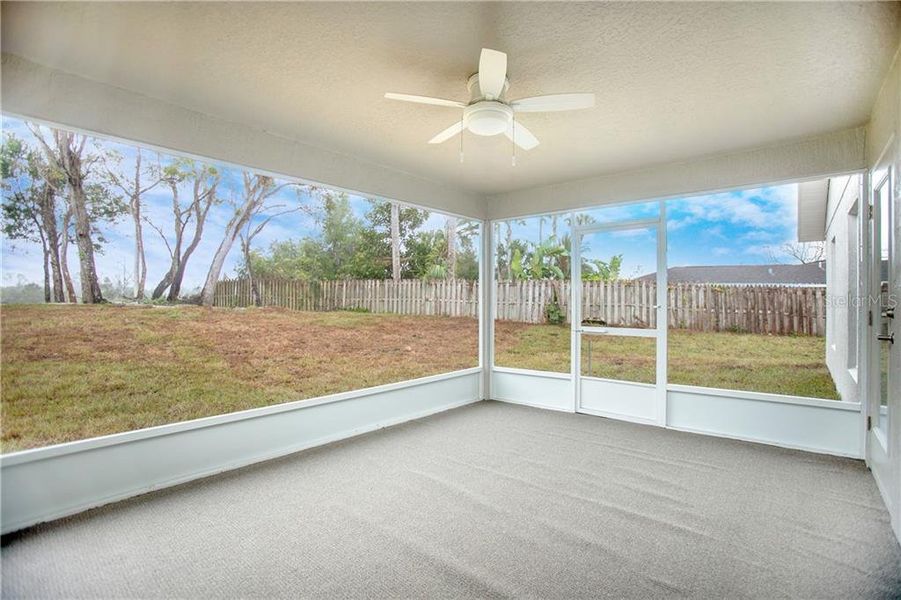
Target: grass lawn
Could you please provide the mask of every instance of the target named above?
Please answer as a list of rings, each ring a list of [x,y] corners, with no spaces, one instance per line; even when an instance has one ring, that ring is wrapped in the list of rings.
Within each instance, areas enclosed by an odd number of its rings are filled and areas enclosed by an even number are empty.
[[[831,399],[840,399],[825,363],[825,338],[812,336],[772,336],[721,332],[711,333],[676,330],[670,330],[668,339],[669,353],[668,379],[670,383]],[[557,372],[570,372],[570,330],[568,326],[534,325],[498,321],[496,325],[496,365]],[[649,339],[594,335],[591,346],[591,376],[653,383],[655,379],[655,342]],[[583,356],[582,373],[588,375],[587,344],[583,339]]]
[[[270,309],[202,309],[194,306],[166,307],[42,305],[0,307],[0,399],[2,403],[2,452],[8,452],[324,395],[477,366],[477,324],[474,319],[388,315],[346,312],[315,313]],[[824,364],[824,338],[769,336],[672,331],[670,337],[670,382],[828,398],[838,397]],[[569,372],[569,327],[498,322],[496,329],[497,365],[532,369]],[[653,341],[633,338],[601,337],[592,342],[592,375],[653,382],[654,363]]]
[[[2,402],[2,452],[8,452],[329,394],[477,366],[477,323],[475,319],[442,317],[408,317],[347,312],[309,313],[276,309],[206,310],[194,306],[160,307],[9,305],[0,308],[0,398]]]

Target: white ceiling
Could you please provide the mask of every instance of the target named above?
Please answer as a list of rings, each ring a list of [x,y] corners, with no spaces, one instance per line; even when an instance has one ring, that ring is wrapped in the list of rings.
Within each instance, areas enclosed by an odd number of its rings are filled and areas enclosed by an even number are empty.
[[[899,39],[901,12],[897,3],[844,4],[656,3],[231,3],[2,3],[2,50],[54,68],[383,165],[484,194],[494,194],[793,139],[865,124]],[[510,98],[561,92],[595,92],[597,108],[574,113],[524,114],[520,120],[542,140],[536,150],[518,152],[517,167],[511,167],[509,140],[465,135],[465,163],[459,164],[457,140],[431,147],[425,141],[460,117],[456,109],[406,104],[383,99],[383,92],[392,91],[467,100],[466,78],[475,71],[482,46],[505,51],[509,56]]]

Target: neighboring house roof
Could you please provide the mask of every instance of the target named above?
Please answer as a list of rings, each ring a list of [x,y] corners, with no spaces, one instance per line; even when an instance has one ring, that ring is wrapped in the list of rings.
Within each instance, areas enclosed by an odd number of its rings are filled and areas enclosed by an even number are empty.
[[[686,283],[707,283],[749,285],[826,285],[825,261],[818,261],[813,263],[792,265],[778,264],[750,265],[724,265],[673,267],[667,270],[669,284]],[[656,280],[656,272],[636,278],[640,281],[652,282]]]

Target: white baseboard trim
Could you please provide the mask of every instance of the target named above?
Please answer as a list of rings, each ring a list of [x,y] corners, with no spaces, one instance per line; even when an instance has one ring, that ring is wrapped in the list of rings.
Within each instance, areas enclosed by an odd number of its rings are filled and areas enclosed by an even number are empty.
[[[522,401],[505,398],[493,398],[490,400],[494,401],[530,407],[545,410],[549,410],[572,413],[572,411],[562,407],[527,401]]]
[[[753,437],[733,435],[729,435],[715,432],[684,427],[668,426],[665,428],[677,431],[693,434],[760,444],[794,450],[797,450],[819,454],[844,457],[856,459],[862,459],[857,453],[846,453],[839,450],[826,449],[809,446],[793,444]]]
[[[270,460],[361,435],[481,401],[478,397],[478,373],[470,373],[401,390],[388,390],[376,398],[359,398],[360,403],[384,401],[380,407],[368,406],[367,410],[384,410],[386,417],[344,428],[339,424],[348,417],[340,412],[348,403],[319,404],[264,416],[249,416],[245,419],[153,438],[123,441],[119,443],[2,467],[2,534],[8,533],[150,492]],[[256,451],[242,455],[223,450],[219,455],[232,457],[218,460],[216,451],[234,435],[236,439],[248,435],[244,427],[254,427],[258,449],[268,442],[267,433],[272,430],[272,450]],[[287,419],[296,419],[298,413],[319,411],[317,424],[328,423],[333,430],[322,435],[309,436],[309,431],[297,430],[298,443],[279,444],[296,426]],[[178,458],[186,447],[204,450],[207,466],[192,468],[203,461],[189,458],[182,464]],[[84,474],[99,475],[102,481],[95,489],[82,482]],[[135,482],[143,467],[155,471],[147,475],[147,482]],[[408,410],[413,403],[429,406],[420,410]],[[152,444],[143,449],[139,444]],[[178,473],[167,477],[166,472]]]

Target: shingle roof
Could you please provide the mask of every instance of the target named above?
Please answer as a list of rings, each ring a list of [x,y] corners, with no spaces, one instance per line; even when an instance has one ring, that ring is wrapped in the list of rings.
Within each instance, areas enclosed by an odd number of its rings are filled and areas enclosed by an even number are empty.
[[[759,285],[826,285],[825,261],[818,261],[813,263],[792,265],[778,264],[750,265],[723,265],[672,267],[667,270],[669,283],[705,283]],[[638,280],[652,282],[656,279],[656,272],[639,277]]]

